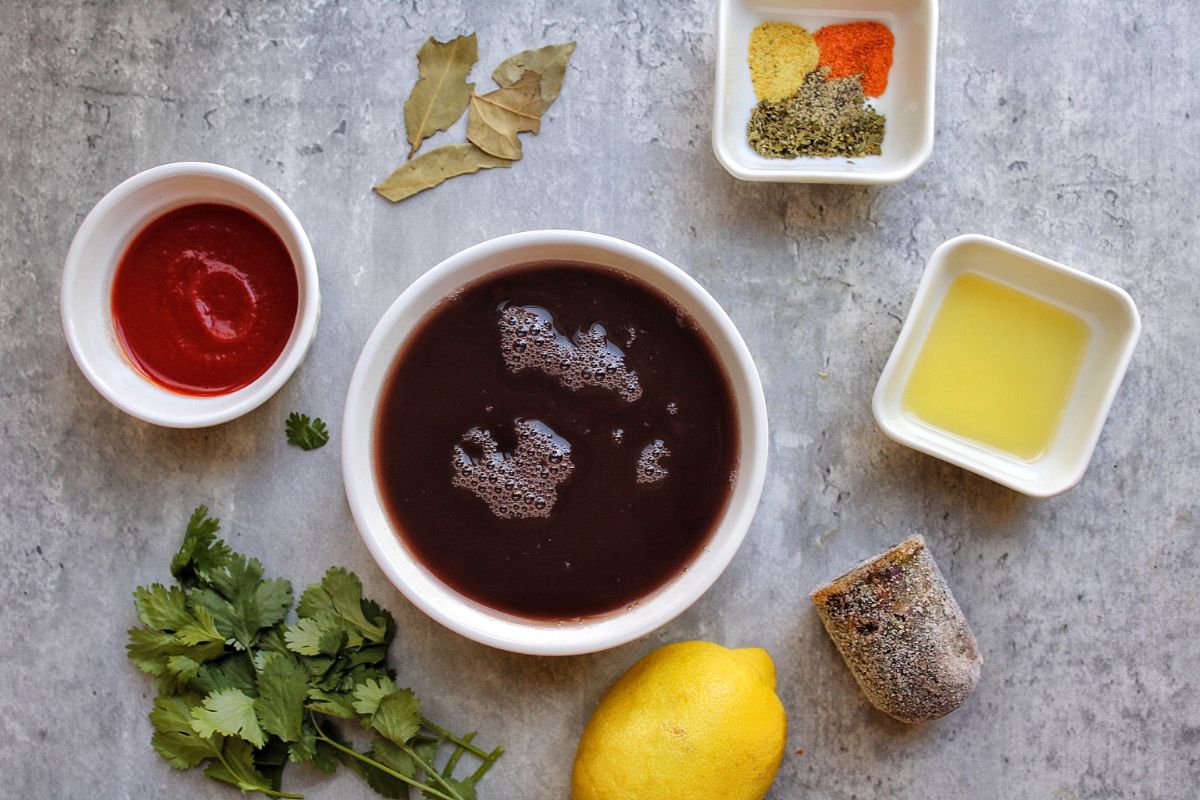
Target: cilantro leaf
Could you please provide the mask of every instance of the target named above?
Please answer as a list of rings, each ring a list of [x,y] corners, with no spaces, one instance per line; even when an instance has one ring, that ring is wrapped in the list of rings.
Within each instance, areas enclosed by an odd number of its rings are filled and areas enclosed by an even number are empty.
[[[292,588],[290,582],[281,578],[262,580],[255,588],[251,597],[251,606],[253,615],[250,621],[258,629],[270,627],[282,621],[286,616],[293,602]]]
[[[421,725],[420,703],[410,689],[399,689],[378,701],[376,710],[369,720],[370,727],[386,738],[399,745],[404,745],[418,733]]]
[[[247,653],[234,653],[202,665],[192,684],[197,690],[207,694],[221,688],[236,688],[251,696],[257,695],[257,682],[255,672]]]
[[[308,693],[309,701],[307,708],[317,712],[344,719],[356,719],[356,714],[351,697],[344,694],[326,691],[316,688],[310,688]]]
[[[314,617],[301,617],[294,626],[289,626],[283,634],[289,649],[296,653],[310,656],[325,655],[334,656],[347,644],[347,633],[339,619],[332,614],[324,612]]]
[[[293,411],[288,417],[286,423],[286,433],[288,443],[301,448],[307,452],[321,447],[328,442],[329,436],[326,424],[319,418],[311,419],[306,415]]]
[[[399,746],[387,739],[377,735],[372,742],[372,748],[369,752],[371,757],[388,767],[410,778],[416,776],[418,769],[417,765],[413,758]]]
[[[339,567],[331,567],[319,583],[306,588],[297,607],[300,617],[316,617],[324,613],[333,615],[342,619],[368,640],[374,643],[383,643],[388,636],[390,619],[378,615],[371,621],[365,616],[361,582],[354,573]]]
[[[197,677],[201,664],[188,656],[184,655],[174,655],[168,657],[166,671],[173,681],[181,686],[185,686]]]
[[[289,744],[289,760],[296,763],[311,763],[315,760],[317,740],[312,724],[307,718],[302,718],[301,727],[301,735],[296,741]]]
[[[179,644],[174,635],[145,627],[135,627],[128,630],[129,640],[126,645],[127,656],[139,669],[148,674],[156,676],[160,675],[166,670],[167,660],[173,649]]]
[[[406,800],[410,799],[409,784],[367,763],[360,763],[357,771],[371,789],[386,800]],[[365,754],[369,758],[375,758],[376,754],[369,751]]]
[[[287,742],[294,742],[300,739],[304,708],[308,690],[306,671],[289,657],[274,653],[269,653],[263,657],[258,676],[259,697],[253,701],[254,710],[264,730]]]
[[[206,581],[225,598],[232,602],[238,598],[252,593],[255,587],[263,577],[264,569],[261,563],[257,559],[231,552],[229,556],[221,565],[209,571]]]
[[[466,781],[462,781],[449,777],[443,776],[442,780],[449,784],[464,800],[477,800],[477,797],[474,785]],[[424,791],[421,793],[428,800],[441,800],[436,796]],[[438,781],[438,788],[444,792],[444,789]]]
[[[172,560],[170,570],[173,576],[186,586],[198,578],[204,580],[209,572],[222,566],[232,555],[232,551],[227,544],[215,536],[220,527],[219,520],[208,517],[208,508],[202,505],[195,509],[188,523],[183,544]]]
[[[256,768],[267,780],[271,788],[277,791],[281,788],[283,770],[288,761],[289,745],[277,738],[273,737],[267,740],[266,746],[255,751],[253,755],[253,762]]]
[[[388,678],[370,679],[358,685],[353,692],[354,701],[353,706],[358,713],[367,716],[373,715],[378,708],[380,701],[385,697],[397,691],[397,687],[394,681]]]
[[[259,772],[254,763],[254,751],[246,741],[238,738],[227,738],[224,743],[220,760],[212,761],[205,770],[205,774],[212,779],[232,784],[244,792],[261,792],[265,790],[275,793],[268,779]]]
[[[410,756],[390,741],[381,737],[376,737],[366,755],[388,768],[415,780],[418,767]],[[405,800],[410,796],[409,787],[407,783],[379,769],[364,763],[360,773],[370,787],[383,797]]]
[[[213,615],[206,608],[198,607],[193,610],[187,623],[176,630],[176,637],[182,642],[188,645],[201,645],[224,641],[224,637],[217,628]]]
[[[300,740],[290,745],[289,750],[289,760],[301,763],[308,763],[317,769],[327,774],[334,774],[341,759],[341,753],[324,741],[317,739],[315,726],[307,717],[302,724],[302,734]],[[324,734],[340,744],[347,745],[331,727]]]
[[[201,663],[221,657],[224,644],[219,640],[189,644],[181,640],[178,635],[143,627],[136,627],[129,630],[129,640],[126,646],[127,656],[142,671],[162,679],[159,684],[165,689],[179,689],[178,671],[186,666],[183,662],[176,662],[176,669],[171,669],[170,658],[177,656],[185,656],[194,662]]]
[[[409,748],[413,754],[427,764],[432,764],[435,758],[440,743],[438,739],[428,736],[418,736],[409,743]]]
[[[257,747],[262,747],[265,743],[265,738],[254,710],[254,700],[239,689],[227,688],[214,691],[205,698],[202,706],[192,709],[192,729],[201,736],[208,737],[218,733],[233,737],[238,736]]]
[[[275,625],[285,617],[292,601],[291,583],[283,579],[261,580],[262,568],[257,560],[235,555],[221,570],[214,572],[213,588],[196,588],[187,595],[193,605],[204,608],[214,617],[217,630],[238,649],[249,649],[255,645],[260,630]]]
[[[375,642],[385,645],[390,643],[394,633],[394,620],[389,612],[372,600],[364,598],[361,604],[362,611],[366,618],[373,621],[384,630],[383,636]]]
[[[196,766],[206,759],[219,757],[224,737],[217,735],[210,738],[200,737],[191,726],[192,704],[187,697],[160,695],[154,700],[154,708],[148,716],[155,731],[151,741],[156,752],[175,769],[185,770]]]
[[[262,654],[273,652],[292,658],[292,655],[286,644],[284,637],[284,626],[277,624],[267,630],[260,632],[257,647]]]
[[[134,592],[135,606],[139,618],[144,625],[157,630],[174,631],[193,622],[186,606],[186,596],[177,586],[168,587],[155,583],[148,587],[137,587]]]
[[[373,665],[382,663],[386,661],[387,651],[386,646],[376,646],[364,647],[354,652],[342,654],[347,667],[352,668],[358,667],[362,665]],[[356,684],[362,681],[355,681]]]

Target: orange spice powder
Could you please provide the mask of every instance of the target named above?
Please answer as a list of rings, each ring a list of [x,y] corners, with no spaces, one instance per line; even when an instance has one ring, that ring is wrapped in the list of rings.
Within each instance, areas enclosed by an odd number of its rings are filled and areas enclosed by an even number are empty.
[[[893,62],[894,36],[888,27],[878,22],[870,21],[860,21],[851,23],[826,26],[813,34],[819,49],[819,66],[830,67],[829,79],[861,75],[864,93],[868,96],[877,97],[883,94],[887,87],[889,72]]]

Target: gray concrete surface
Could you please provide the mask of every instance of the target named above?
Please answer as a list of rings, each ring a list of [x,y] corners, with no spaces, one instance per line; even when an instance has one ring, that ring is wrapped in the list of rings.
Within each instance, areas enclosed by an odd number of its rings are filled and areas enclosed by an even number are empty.
[[[188,511],[208,502],[235,544],[301,585],[335,562],[354,568],[397,617],[399,670],[440,718],[509,749],[482,792],[490,800],[566,798],[574,743],[593,704],[626,666],[659,644],[693,637],[770,649],[789,716],[789,749],[770,798],[1195,798],[1200,780],[1200,559],[1196,556],[1200,457],[1198,240],[1200,16],[1192,4],[957,0],[943,7],[935,155],[911,181],[884,189],[740,184],[722,171],[709,148],[716,4],[577,0],[560,2],[33,2],[5,1],[0,17],[0,423],[0,796],[11,798],[234,797],[234,790],[168,768],[148,746],[152,686],[123,657],[133,586],[164,578]],[[441,258],[490,236],[543,226],[578,227],[621,236],[663,253],[703,282],[737,321],[760,365],[772,416],[771,470],[755,524],[731,568],[689,612],[651,637],[603,654],[558,660],[515,656],[476,645],[434,624],[391,588],[361,545],[343,497],[336,445],[308,455],[284,444],[283,419],[293,408],[323,415],[336,430],[353,361],[377,318],[406,285]],[[306,363],[275,399],[245,418],[215,429],[187,432],[145,426],[107,405],[74,366],[61,335],[57,296],[62,261],[75,227],[100,196],[130,173],[184,158],[218,161],[250,172],[276,188],[308,226],[325,292],[322,329]],[[970,231],[993,234],[1119,283],[1140,303],[1145,332],[1083,484],[1058,499],[1036,502],[886,441],[873,424],[868,401],[929,253],[947,237]],[[906,728],[870,708],[825,636],[806,596],[815,585],[912,531],[924,533],[972,623],[987,662],[980,689],[964,708],[935,724]],[[515,168],[464,178],[394,208],[368,191],[403,155],[401,106],[416,73],[412,53],[426,36],[478,31],[481,81],[489,65],[522,48],[571,38],[580,42],[563,95]],[[328,780],[302,767],[289,769],[287,786],[316,798],[373,796],[350,775]]]

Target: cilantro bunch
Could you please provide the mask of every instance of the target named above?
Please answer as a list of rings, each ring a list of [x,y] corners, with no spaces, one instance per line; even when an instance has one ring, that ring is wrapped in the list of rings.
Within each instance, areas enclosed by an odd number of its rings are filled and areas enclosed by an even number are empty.
[[[204,764],[207,777],[271,797],[301,798],[281,790],[282,770],[288,762],[305,763],[331,775],[340,763],[358,774],[384,798],[408,798],[410,786],[436,800],[476,800],[476,785],[504,751],[499,747],[487,752],[472,743],[475,733],[459,737],[424,717],[414,692],[396,685],[394,670],[387,666],[387,652],[395,631],[391,614],[363,596],[359,578],[336,566],[301,594],[295,625],[284,623],[293,602],[292,584],[281,578],[265,579],[262,563],[235,552],[216,535],[220,525],[202,505],[191,515],[183,544],[169,567],[179,585],[138,587],[133,594],[140,625],[129,630],[128,657],[143,671],[155,677],[159,692],[149,716],[153,727],[152,747],[173,767],[184,771]],[[364,753],[344,738],[330,718],[358,722],[360,738],[371,739]],[[473,773],[461,780],[452,776],[462,757],[469,753],[480,763]],[[451,751],[440,769],[435,765],[442,750]]]

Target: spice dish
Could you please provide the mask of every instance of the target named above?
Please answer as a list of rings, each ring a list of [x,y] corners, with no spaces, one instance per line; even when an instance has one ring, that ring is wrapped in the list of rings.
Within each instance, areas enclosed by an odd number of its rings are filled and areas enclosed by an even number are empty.
[[[768,449],[765,399],[756,369],[745,344],[727,315],[704,289],[679,268],[647,250],[611,237],[573,231],[537,231],[509,235],[476,245],[442,262],[409,286],[384,315],[366,343],[353,374],[346,400],[342,438],[343,477],[350,506],[366,545],[387,576],[415,605],[452,630],[482,643],[515,652],[543,655],[573,655],[614,647],[651,632],[684,611],[709,588],[733,558],[752,520],[763,487]],[[649,594],[614,611],[576,619],[550,621],[527,618],[486,606],[451,587],[422,562],[409,547],[389,514],[376,457],[375,438],[381,404],[398,353],[404,352],[441,302],[484,278],[514,266],[547,262],[571,262],[599,267],[628,276],[657,290],[687,315],[706,336],[727,378],[737,409],[737,467],[728,499],[704,545],[686,567]]]
[[[1141,324],[1134,302],[1124,290],[1103,280],[994,239],[967,234],[944,243],[930,257],[908,315],[874,393],[873,414],[884,433],[896,441],[969,470],[1030,496],[1047,497],[1062,493],[1081,481],[1139,336]],[[933,423],[912,389],[930,363],[938,370],[944,408],[963,413]],[[955,333],[966,346],[934,353],[939,329],[954,321],[949,307],[956,299],[968,302],[966,325]],[[1039,412],[1053,417],[1033,438],[1025,435]],[[1055,404],[1046,411],[1038,407],[1039,393]],[[982,418],[977,428],[961,427],[973,415]],[[1012,406],[1022,410],[1016,416],[1002,417]],[[987,442],[989,430],[1001,434]],[[1014,435],[1007,427],[1025,427]],[[1004,381],[1028,384],[1004,386]]]
[[[907,178],[928,159],[933,147],[934,88],[938,9],[936,0],[824,0],[793,0],[766,4],[749,0],[722,0],[718,14],[718,45],[713,124],[713,147],[718,160],[737,179],[756,181],[878,184],[895,183]],[[885,89],[879,97],[871,97],[868,106],[887,118],[880,156],[768,158],[758,154],[747,141],[747,125],[758,102],[748,63],[750,37],[757,25],[772,22],[793,23],[816,33],[823,27],[861,21],[881,23],[894,34],[894,59]]]
[[[142,420],[167,427],[192,428],[209,426],[229,421],[261,405],[285,383],[303,359],[315,335],[319,313],[319,289],[315,259],[306,234],[292,211],[272,190],[254,178],[227,166],[196,162],[162,165],[131,177],[106,194],[81,223],[67,255],[61,290],[61,311],[65,335],[76,362],[91,384],[115,406]],[[114,279],[131,243],[153,222],[178,209],[209,204],[231,207],[254,217],[278,237],[295,270],[295,312],[286,341],[271,364],[248,384],[227,392],[205,395],[171,390],[136,366],[117,332],[114,316]]]

